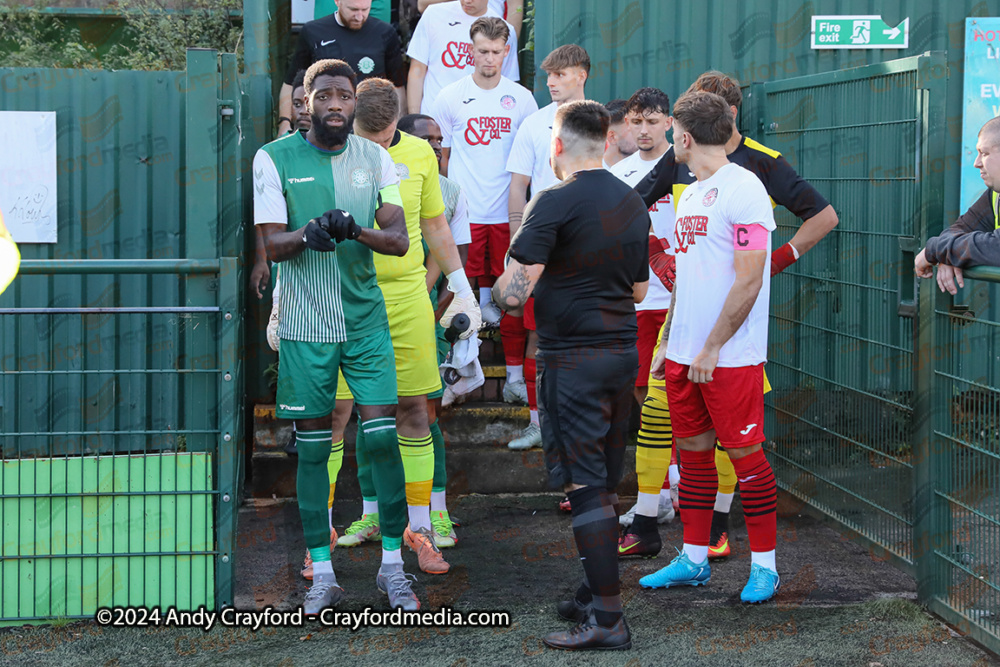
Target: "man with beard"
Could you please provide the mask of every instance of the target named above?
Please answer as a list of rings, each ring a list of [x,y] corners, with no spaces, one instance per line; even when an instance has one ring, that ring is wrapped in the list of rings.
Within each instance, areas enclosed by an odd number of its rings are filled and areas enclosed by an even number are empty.
[[[611,120],[607,137],[603,163],[604,168],[609,169],[622,160],[634,154],[638,149],[626,119],[626,109],[627,101],[623,99],[613,99],[605,105],[610,115]]]
[[[279,116],[278,135],[285,134],[295,123],[291,99],[295,73],[321,59],[342,59],[353,68],[359,81],[367,78],[380,77],[392,80],[396,88],[400,105],[405,104],[406,72],[399,35],[390,23],[371,16],[373,0],[338,0],[336,12],[306,23],[302,28],[279,94]]]
[[[435,465],[435,439],[443,452],[443,437],[439,428],[429,428],[438,419],[426,396],[441,387],[434,328],[434,314],[426,292],[423,241],[444,271],[455,296],[440,321],[446,328],[460,312],[468,316],[471,325],[460,336],[465,339],[477,334],[480,321],[479,309],[444,215],[445,207],[440,190],[437,159],[427,142],[397,130],[392,83],[383,79],[369,79],[358,86],[355,134],[388,149],[401,180],[400,189],[411,243],[405,257],[375,257],[378,284],[385,298],[395,358],[399,397],[398,434],[405,471],[409,524],[403,540],[417,554],[421,570],[430,574],[446,574],[450,568],[437,547],[430,511]],[[371,464],[362,447],[358,447],[358,475],[364,503],[363,516],[349,527],[337,544],[355,547],[368,529],[379,521]],[[341,385],[334,417],[334,441],[341,439],[351,412],[351,391]],[[445,533],[453,536],[448,546],[455,545],[450,522]]]
[[[295,420],[298,436],[297,497],[307,545],[313,564],[314,579],[302,606],[309,615],[338,603],[343,595],[332,568],[327,503],[329,484],[327,465],[332,443],[331,423],[340,369],[357,400],[367,457],[372,461],[383,535],[382,563],[375,582],[394,608],[419,609],[419,603],[404,572],[400,548],[406,521],[403,469],[396,431],[397,390],[394,358],[384,300],[377,283],[372,252],[404,257],[409,241],[395,167],[386,149],[350,134],[355,108],[355,74],[346,62],[326,59],[309,67],[303,83],[313,125],[307,133],[295,133],[261,147],[254,159],[254,218],[263,231],[269,260],[283,263],[278,334],[281,348],[276,416]]]
[[[255,262],[251,272],[251,290],[255,291],[258,299],[262,299],[272,276],[265,248],[261,228],[256,228],[256,249]],[[311,120],[306,102],[303,83],[306,70],[298,71],[292,85],[292,105],[294,112],[294,126],[288,133],[309,131],[311,124]],[[273,351],[278,352],[278,340],[276,334],[280,316],[279,304],[280,292],[280,278],[277,265],[274,265],[274,288],[272,292],[272,306],[266,329],[267,342]],[[293,426],[290,439],[283,448],[285,452],[293,456],[297,455],[296,434]]]

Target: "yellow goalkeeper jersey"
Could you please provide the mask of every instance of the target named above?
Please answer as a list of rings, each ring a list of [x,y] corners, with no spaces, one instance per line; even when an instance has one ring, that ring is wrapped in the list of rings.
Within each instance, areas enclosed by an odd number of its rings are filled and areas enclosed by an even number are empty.
[[[418,296],[426,299],[424,256],[420,223],[421,218],[432,218],[444,213],[445,207],[440,186],[437,159],[428,142],[403,132],[399,132],[388,150],[400,178],[399,188],[410,241],[409,251],[402,257],[374,254],[374,260],[378,282],[386,303],[398,303]]]

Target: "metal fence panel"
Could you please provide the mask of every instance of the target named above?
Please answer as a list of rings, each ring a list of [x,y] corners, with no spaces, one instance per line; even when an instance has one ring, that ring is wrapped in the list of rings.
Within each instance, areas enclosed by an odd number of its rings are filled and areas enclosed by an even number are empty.
[[[927,365],[932,368],[933,429],[925,455],[930,473],[928,493],[923,494],[934,530],[928,532],[917,545],[927,561],[928,597],[934,610],[995,650],[1000,646],[1000,497],[996,481],[1000,478],[1000,292],[1000,269],[982,269],[970,272],[964,288],[954,297],[934,291],[927,300],[934,306],[924,312],[934,338],[929,349],[935,350]]]
[[[746,86],[741,129],[779,151],[833,202],[841,223],[823,242],[773,281],[768,375],[775,390],[765,398],[770,439],[769,455],[781,486],[837,521],[916,576],[920,598],[935,611],[996,651],[1000,646],[1000,503],[996,483],[1000,470],[1000,268],[970,270],[965,289],[953,298],[926,281],[919,287],[912,273],[913,257],[923,240],[939,232],[945,216],[944,170],[937,168],[948,138],[945,110],[946,71],[942,53],[929,55],[844,71]],[[789,240],[800,224],[786,211],[778,210],[775,245]]]
[[[126,604],[194,606],[232,604],[236,510],[243,474],[242,273],[237,258],[243,246],[243,214],[249,164],[243,139],[243,92],[233,55],[219,59],[214,51],[192,50],[186,72],[80,72],[68,70],[0,70],[0,106],[11,110],[57,110],[59,244],[22,246],[22,275],[0,299],[0,455],[2,462],[0,525],[4,580],[22,583],[0,601],[0,622],[46,617],[92,615],[95,605]],[[60,581],[49,591],[45,573]]]
[[[894,62],[764,84],[766,115],[763,119],[765,144],[779,151],[833,203],[841,221],[825,240],[772,282],[769,377],[776,390],[766,399],[772,420],[772,461],[782,483],[908,563],[912,563],[911,542],[913,512],[908,492],[912,486],[913,310],[899,305],[912,296],[912,273],[899,242],[920,234],[919,142],[924,128],[918,57]],[[775,246],[789,240],[801,223],[786,210],[778,211]]]

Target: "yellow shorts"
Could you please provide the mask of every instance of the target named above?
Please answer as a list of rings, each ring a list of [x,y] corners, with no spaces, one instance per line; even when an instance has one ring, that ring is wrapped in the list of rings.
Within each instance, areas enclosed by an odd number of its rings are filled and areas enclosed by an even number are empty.
[[[409,300],[397,303],[386,303],[390,334],[395,357],[398,392],[398,396],[419,396],[429,394],[441,387],[433,309],[426,293],[422,291]],[[336,399],[341,400],[354,398],[342,376],[338,381]]]
[[[650,375],[647,386],[651,389],[656,388],[665,394],[665,380],[657,380]],[[653,359],[657,355],[666,325],[669,320],[669,312],[668,317],[664,322],[660,329],[653,352]],[[771,391],[771,386],[767,377],[766,370],[763,373],[763,393],[765,394]],[[391,328],[391,319],[390,326]]]

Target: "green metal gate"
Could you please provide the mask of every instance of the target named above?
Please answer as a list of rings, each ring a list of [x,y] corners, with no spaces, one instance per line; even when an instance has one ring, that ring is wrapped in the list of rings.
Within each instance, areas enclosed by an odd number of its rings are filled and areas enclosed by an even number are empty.
[[[830,199],[841,222],[829,236],[772,282],[768,375],[775,390],[766,397],[771,462],[783,488],[841,524],[871,548],[872,556],[893,561],[916,576],[921,600],[992,647],[998,649],[1000,538],[996,484],[1000,470],[1000,396],[997,392],[1000,337],[997,287],[973,280],[964,291],[971,305],[965,308],[927,282],[920,286],[913,273],[914,254],[944,223],[945,105],[948,71],[942,52],[891,62],[748,86],[741,122],[744,132],[783,154],[798,171]],[[789,212],[778,209],[775,246],[789,240],[801,224]]]
[[[249,167],[243,135],[247,120],[235,55],[191,49],[185,72],[90,72],[59,70],[0,69],[0,109],[57,111],[59,244],[22,246],[22,272],[0,301],[0,624],[55,617],[93,617],[96,608],[109,606],[218,607],[233,604],[237,507],[243,474],[242,248]]]

